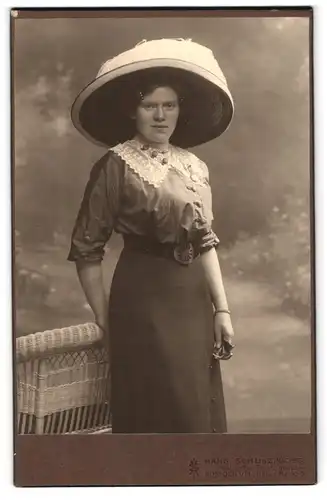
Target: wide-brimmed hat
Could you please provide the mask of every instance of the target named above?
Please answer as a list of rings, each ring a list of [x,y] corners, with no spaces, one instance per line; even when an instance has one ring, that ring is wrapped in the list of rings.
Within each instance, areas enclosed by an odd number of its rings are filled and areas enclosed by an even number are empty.
[[[107,61],[102,65],[96,77],[77,97],[72,107],[72,120],[75,127],[88,139],[99,145],[111,147],[135,136],[135,123],[124,106],[133,90],[142,88],[147,82],[158,83],[166,82],[177,86],[182,94],[178,97],[183,99],[183,116],[179,121],[171,139],[172,144],[182,147],[193,147],[209,141],[221,135],[230,124],[234,109],[233,100],[223,73],[211,50],[191,40],[175,39],[162,39],[158,40],[145,41]]]

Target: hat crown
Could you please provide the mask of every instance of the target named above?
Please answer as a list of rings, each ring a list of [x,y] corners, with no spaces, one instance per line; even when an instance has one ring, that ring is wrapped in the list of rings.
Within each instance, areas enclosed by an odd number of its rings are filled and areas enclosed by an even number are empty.
[[[192,39],[161,39],[148,41],[144,39],[131,49],[121,53],[113,58],[106,61],[101,67],[97,75],[97,78],[120,67],[141,61],[166,59],[185,62],[200,67],[219,78],[222,82],[226,84],[226,80],[222,71],[218,63],[210,49],[191,40]]]

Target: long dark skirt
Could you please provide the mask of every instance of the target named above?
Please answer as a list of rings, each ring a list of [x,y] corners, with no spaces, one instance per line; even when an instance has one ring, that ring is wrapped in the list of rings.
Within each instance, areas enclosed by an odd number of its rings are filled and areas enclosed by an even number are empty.
[[[124,249],[118,262],[112,282],[109,305],[109,323],[111,351],[111,400],[113,433],[197,433],[226,432],[226,421],[222,382],[219,362],[212,359],[213,341],[213,313],[208,289],[199,258],[188,266],[182,266],[173,260]]]

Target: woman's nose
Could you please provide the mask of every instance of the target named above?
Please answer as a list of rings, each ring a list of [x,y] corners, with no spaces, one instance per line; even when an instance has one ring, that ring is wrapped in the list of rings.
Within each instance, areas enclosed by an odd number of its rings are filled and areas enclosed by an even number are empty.
[[[162,106],[157,106],[155,110],[155,112],[154,116],[155,120],[161,121],[165,119],[164,111]]]

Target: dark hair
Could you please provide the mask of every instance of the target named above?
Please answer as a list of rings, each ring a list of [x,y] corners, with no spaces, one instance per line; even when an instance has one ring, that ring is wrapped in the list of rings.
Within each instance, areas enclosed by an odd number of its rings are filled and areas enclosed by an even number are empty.
[[[180,108],[180,114],[183,114],[183,107],[186,97],[186,89],[176,81],[176,78],[172,79],[166,76],[158,74],[159,75],[154,75],[150,78],[136,78],[126,93],[127,97],[124,103],[124,114],[131,116],[134,114],[143,97],[147,96],[160,87],[168,87],[174,90],[177,95]]]

